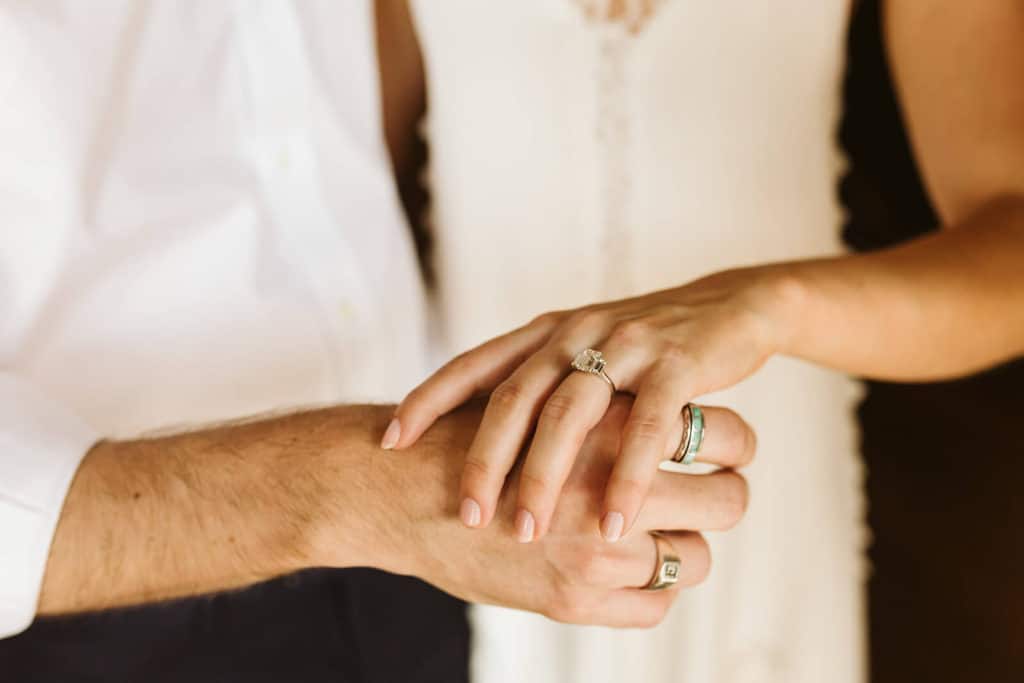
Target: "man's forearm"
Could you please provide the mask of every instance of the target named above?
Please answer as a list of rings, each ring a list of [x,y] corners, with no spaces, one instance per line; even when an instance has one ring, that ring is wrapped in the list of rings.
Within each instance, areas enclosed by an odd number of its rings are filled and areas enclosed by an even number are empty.
[[[67,613],[173,598],[241,586],[311,565],[356,566],[375,562],[367,551],[374,531],[367,520],[365,496],[373,494],[365,466],[387,410],[371,407],[338,407],[155,439],[100,443],[86,455],[69,491],[52,546],[39,605],[40,613]],[[322,557],[320,540],[332,529],[330,557]]]

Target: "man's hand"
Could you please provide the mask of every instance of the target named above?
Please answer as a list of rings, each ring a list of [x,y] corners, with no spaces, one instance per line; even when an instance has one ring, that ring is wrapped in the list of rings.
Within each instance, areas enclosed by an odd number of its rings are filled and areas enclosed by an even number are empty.
[[[659,622],[679,592],[675,590],[656,592],[636,590],[650,580],[656,565],[656,548],[648,530],[673,530],[668,537],[683,562],[678,587],[695,585],[704,579],[710,568],[710,552],[702,536],[694,530],[723,530],[739,522],[747,504],[746,480],[730,469],[703,476],[659,471],[635,526],[617,544],[603,541],[598,532],[604,492],[618,449],[623,422],[628,418],[631,401],[617,396],[606,416],[585,441],[556,509],[549,534],[533,544],[519,544],[510,529],[519,471],[511,478],[494,523],[485,529],[468,529],[458,521],[458,486],[465,455],[482,416],[482,406],[474,403],[442,418],[407,452],[380,452],[375,459],[376,480],[384,486],[379,497],[397,508],[388,535],[397,562],[383,568],[420,577],[465,600],[508,606],[538,612],[560,621],[615,626],[649,626]],[[753,455],[754,439],[745,423],[737,418],[737,437],[719,446],[736,452],[727,454],[731,462],[748,462]],[[383,430],[387,417],[383,417],[378,429]]]
[[[646,530],[725,529],[739,520],[746,503],[746,483],[731,470],[704,476],[660,473],[635,528],[617,544],[604,543],[596,532],[602,496],[629,404],[619,399],[587,441],[567,484],[549,535],[540,543],[519,545],[500,523],[485,530],[466,529],[456,518],[456,486],[470,441],[478,428],[483,407],[473,404],[443,418],[411,449],[400,453],[383,451],[376,445],[393,407],[345,406],[156,439],[98,444],[84,459],[67,498],[51,550],[40,603],[40,613],[84,611],[222,590],[312,566],[367,566],[414,575],[462,598],[541,612],[558,620],[626,626],[657,623],[677,591],[655,593],[635,590],[648,581],[655,567],[655,545]],[[679,585],[693,585],[706,575],[710,562],[706,544],[698,533],[682,530],[669,536],[684,565]],[[753,438],[736,439],[735,449],[750,449]],[[735,461],[749,459],[738,451]]]

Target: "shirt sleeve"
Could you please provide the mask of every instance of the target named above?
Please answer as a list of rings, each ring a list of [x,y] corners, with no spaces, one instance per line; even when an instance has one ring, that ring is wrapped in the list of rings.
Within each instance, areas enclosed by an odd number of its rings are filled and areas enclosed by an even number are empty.
[[[0,638],[12,636],[26,629],[33,621],[52,539],[67,491],[82,458],[99,437],[85,422],[63,406],[49,399],[33,385],[8,372],[0,371]]]

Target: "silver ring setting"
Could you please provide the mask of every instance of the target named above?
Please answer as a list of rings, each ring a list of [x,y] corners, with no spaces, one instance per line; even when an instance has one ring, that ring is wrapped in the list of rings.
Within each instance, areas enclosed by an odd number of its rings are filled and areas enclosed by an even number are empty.
[[[606,361],[600,351],[588,348],[578,353],[571,362],[571,366],[573,370],[595,375],[604,380],[609,386],[613,394],[617,391],[616,385],[605,371]]]
[[[703,442],[705,426],[704,414],[700,407],[695,404],[689,403],[684,408],[682,413],[684,425],[683,435],[680,444],[672,458],[673,461],[684,465],[689,465],[693,463]]]
[[[670,541],[660,532],[651,530],[650,534],[654,539],[657,550],[657,564],[653,576],[642,589],[650,591],[663,590],[672,586],[679,580],[681,568],[681,561]]]

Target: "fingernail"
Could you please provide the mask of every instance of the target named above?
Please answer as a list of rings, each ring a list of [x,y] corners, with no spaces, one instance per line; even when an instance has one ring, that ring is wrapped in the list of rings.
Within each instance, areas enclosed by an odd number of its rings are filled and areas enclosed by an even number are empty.
[[[466,497],[462,502],[460,506],[460,517],[463,523],[468,527],[475,527],[479,526],[481,518],[481,509],[478,503],[474,499]]]
[[[605,540],[609,542],[615,542],[620,539],[624,525],[624,518],[622,514],[618,512],[613,511],[605,514],[601,526],[601,533]]]
[[[520,509],[517,514],[515,524],[518,541],[521,543],[528,543],[533,540],[535,525],[535,521],[533,516],[527,509]]]
[[[393,449],[398,442],[401,435],[401,428],[399,420],[397,418],[393,418],[390,422],[382,438],[380,445],[382,449],[388,450]]]

